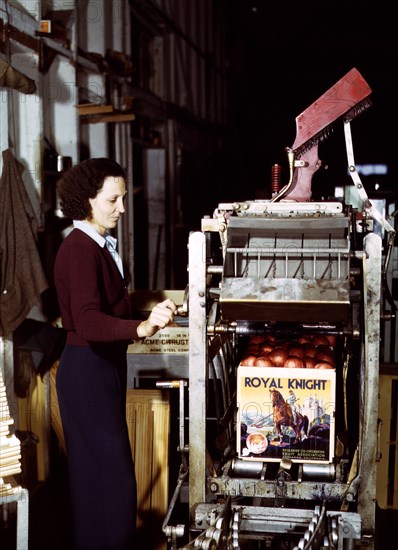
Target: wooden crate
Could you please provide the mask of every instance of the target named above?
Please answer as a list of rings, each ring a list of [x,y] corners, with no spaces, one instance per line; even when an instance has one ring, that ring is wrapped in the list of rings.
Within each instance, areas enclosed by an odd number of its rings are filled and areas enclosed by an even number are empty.
[[[127,406],[126,413],[130,440],[134,459],[137,482],[138,511],[137,524],[140,539],[148,550],[165,550],[167,546],[167,541],[162,531],[162,524],[166,515],[168,506],[169,445],[170,409],[168,392],[161,390],[145,390],[136,389],[127,391]]]
[[[47,413],[48,393],[48,379],[46,375],[43,380],[39,375],[32,374],[30,385],[27,392],[27,396],[23,398],[18,398],[18,429],[22,431],[29,431],[34,433],[37,437],[39,441],[35,445],[36,460],[32,463],[33,467],[37,468],[37,477],[34,471],[29,472],[25,470],[24,477],[33,481],[35,478],[40,482],[44,481],[48,478],[49,472],[49,417]],[[28,466],[25,462],[24,466]]]
[[[380,458],[377,464],[377,502],[381,509],[398,509],[398,408],[397,404],[398,386],[398,365],[380,365],[379,394],[380,443]]]

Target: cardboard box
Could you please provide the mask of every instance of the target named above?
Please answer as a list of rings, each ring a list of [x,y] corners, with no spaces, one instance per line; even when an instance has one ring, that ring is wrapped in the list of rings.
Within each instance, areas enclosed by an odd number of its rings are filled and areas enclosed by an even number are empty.
[[[239,458],[251,461],[275,462],[285,458],[297,463],[329,463],[333,461],[335,446],[335,369],[295,369],[239,366],[237,380],[237,453]],[[288,404],[292,398],[295,403]]]

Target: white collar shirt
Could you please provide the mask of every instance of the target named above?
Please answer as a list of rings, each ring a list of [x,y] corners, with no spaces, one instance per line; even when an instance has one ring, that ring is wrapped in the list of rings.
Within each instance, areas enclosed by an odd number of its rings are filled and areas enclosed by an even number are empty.
[[[84,221],[78,220],[73,220],[73,227],[79,229],[85,233],[95,241],[102,247],[106,246],[117,266],[123,278],[124,276],[123,265],[122,260],[116,249],[117,245],[117,239],[113,238],[107,231],[103,237],[98,231],[96,231],[92,225]]]

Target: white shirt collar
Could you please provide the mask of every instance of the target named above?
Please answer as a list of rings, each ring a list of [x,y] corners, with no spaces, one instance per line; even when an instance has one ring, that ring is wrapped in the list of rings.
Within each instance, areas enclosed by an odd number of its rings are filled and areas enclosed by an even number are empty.
[[[80,229],[82,231],[92,238],[95,241],[102,247],[106,246],[105,245],[105,237],[102,236],[92,225],[87,222],[80,220],[73,220],[73,224],[74,228]]]
[[[123,266],[122,261],[116,249],[117,243],[117,239],[112,236],[106,231],[103,237],[89,222],[78,220],[73,220],[73,226],[78,229],[84,232],[96,242],[103,248],[107,244],[112,256],[121,274],[123,277]]]

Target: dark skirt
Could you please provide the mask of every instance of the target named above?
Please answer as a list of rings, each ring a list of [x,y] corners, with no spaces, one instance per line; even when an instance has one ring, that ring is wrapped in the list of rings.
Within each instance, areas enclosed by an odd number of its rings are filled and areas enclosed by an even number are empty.
[[[126,420],[126,383],[127,377],[126,346],[117,346],[92,348],[66,345],[58,368],[56,381],[59,404],[66,445],[74,538],[76,550],[131,550],[133,546],[136,518],[136,480]]]

